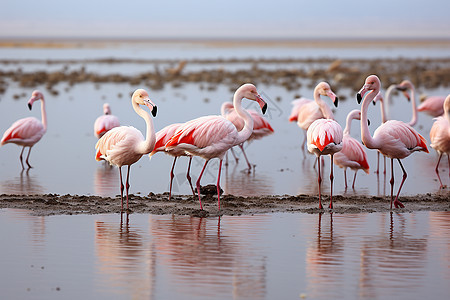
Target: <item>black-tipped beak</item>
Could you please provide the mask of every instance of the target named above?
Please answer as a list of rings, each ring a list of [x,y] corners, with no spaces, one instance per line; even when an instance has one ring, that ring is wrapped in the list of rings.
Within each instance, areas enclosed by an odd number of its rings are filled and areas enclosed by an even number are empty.
[[[28,106],[29,110],[32,110],[32,106],[31,103],[28,103]]]
[[[360,104],[362,99],[362,97],[360,93],[357,93],[357,98],[356,96],[357,100],[357,103]]]
[[[336,97],[334,103],[335,107],[338,107],[338,103],[339,101],[338,97]]]
[[[267,109],[267,103],[265,103],[261,109],[263,114],[265,114],[265,113]]]
[[[157,112],[157,106],[153,106],[153,108],[151,112],[154,118],[156,116]]]
[[[376,105],[376,101],[372,101],[373,105],[375,106]]]
[[[367,120],[368,126],[370,126],[370,120],[369,119]]]

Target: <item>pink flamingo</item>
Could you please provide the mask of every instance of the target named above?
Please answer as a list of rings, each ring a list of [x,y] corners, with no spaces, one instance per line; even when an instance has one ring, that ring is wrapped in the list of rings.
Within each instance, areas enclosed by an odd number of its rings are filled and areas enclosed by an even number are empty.
[[[258,93],[255,86],[251,84],[244,84],[236,90],[233,100],[233,106],[240,117],[244,119],[245,127],[239,132],[233,123],[221,116],[206,116],[195,119],[185,123],[181,126],[172,138],[166,143],[165,147],[169,151],[175,147],[188,153],[205,159],[205,163],[196,183],[197,191],[201,210],[202,208],[200,193],[200,181],[207,164],[212,158],[219,158],[219,167],[217,183],[218,205],[220,211],[220,177],[223,158],[226,152],[231,148],[242,143],[248,139],[252,133],[253,129],[253,120],[249,113],[242,107],[242,99],[245,98],[250,100],[257,101],[261,108],[264,114],[268,106]]]
[[[254,122],[252,135],[247,140],[248,143],[261,138],[273,133],[274,131],[270,124],[261,114],[256,111],[252,110],[247,110]],[[242,130],[244,126],[244,120],[240,118],[231,102],[224,102],[221,107],[221,115],[230,121],[234,124],[238,131]],[[247,163],[249,171],[251,170],[251,165],[244,150],[243,145],[245,142],[238,145],[242,152]],[[238,163],[238,158],[234,154],[232,147],[231,150],[235,159]]]
[[[149,155],[150,158],[158,152],[164,152],[169,155],[173,156],[174,158],[172,166],[170,173],[170,182],[169,197],[169,201],[171,198],[172,186],[174,175],[173,171],[177,158],[181,156],[189,156],[189,162],[186,177],[188,181],[192,191],[194,198],[195,196],[195,192],[191,182],[190,171],[192,156],[187,155],[185,151],[177,149],[177,147],[172,148],[170,151],[167,151],[165,145],[171,138],[182,124],[183,123],[175,123],[165,127],[156,133],[156,141],[155,146],[153,150]]]
[[[98,139],[102,137],[106,132],[115,127],[121,126],[120,125],[119,119],[115,116],[111,114],[111,110],[109,104],[104,102],[103,106],[103,110],[104,114],[103,115],[98,117],[95,122],[94,125],[94,133]]]
[[[334,175],[333,174],[333,155],[341,150],[342,148],[343,131],[341,126],[332,118],[325,119],[317,119],[310,125],[307,131],[307,147],[309,152],[314,154],[317,156],[318,172],[319,196],[319,208],[322,209],[323,207],[321,203],[321,181],[322,183],[320,160],[321,155],[330,155],[331,159],[331,171],[330,175],[331,187],[330,201],[329,208],[333,208],[332,200],[333,184]],[[322,93],[329,96],[337,106],[338,99],[327,83],[320,83],[321,87]]]
[[[96,160],[100,161],[103,159],[107,161],[111,164],[117,166],[119,169],[121,189],[121,209],[123,212],[123,193],[124,187],[122,177],[121,167],[127,164],[126,191],[127,211],[128,209],[128,193],[130,185],[129,180],[130,166],[139,160],[142,156],[151,152],[155,145],[155,134],[152,120],[149,113],[142,109],[139,105],[146,105],[151,111],[153,116],[156,116],[157,108],[154,103],[150,100],[147,92],[142,89],[138,89],[133,93],[131,101],[133,108],[137,114],[145,120],[146,124],[146,136],[145,140],[141,132],[132,126],[122,126],[111,129],[100,138],[95,146],[96,150]]]
[[[324,118],[327,119],[334,119],[334,116],[330,108],[320,97],[321,95],[330,97],[333,101],[336,108],[338,104],[338,98],[334,94],[330,94],[331,90],[328,83],[324,82],[320,82],[314,89],[314,101],[302,97],[292,102],[293,107],[291,113],[289,120],[290,122],[297,121],[297,125],[303,130],[306,137],[306,133],[309,127],[315,120]],[[304,150],[306,139],[304,137],[302,144],[302,152]]]
[[[423,112],[433,117],[436,117],[441,116],[444,114],[443,105],[446,98],[441,96],[431,96],[427,98],[417,107],[418,112]]]
[[[379,78],[375,75],[371,75],[366,78],[365,83],[357,95],[358,104],[364,98],[361,109],[361,137],[365,146],[370,149],[377,149],[385,156],[391,158],[391,197],[390,208],[393,202],[396,208],[404,206],[398,199],[402,186],[407,177],[407,174],[400,160],[417,151],[423,151],[428,153],[425,139],[415,130],[409,125],[403,122],[395,120],[391,120],[387,121],[378,127],[374,133],[373,138],[370,134],[367,122],[367,113],[369,104],[379,92],[381,84]],[[395,201],[393,198],[393,187],[394,183],[393,164],[393,159],[397,159],[403,172],[403,177]],[[366,98],[363,97],[367,93]]]
[[[47,120],[44,96],[39,90],[34,90],[28,102],[28,106],[31,111],[32,106],[35,101],[41,100],[41,116],[42,122],[33,117],[22,118],[13,123],[4,133],[0,143],[2,145],[9,143],[14,143],[23,147],[19,157],[23,170],[24,168],[23,159],[23,154],[25,147],[30,147],[26,159],[27,168],[32,168],[29,162],[29,158],[32,147],[40,140],[47,130]]]
[[[345,185],[345,189],[347,189],[347,180],[346,171],[348,167],[355,171],[352,187],[354,189],[357,172],[360,169],[369,174],[369,165],[367,159],[367,155],[364,149],[363,145],[350,135],[351,126],[351,122],[353,119],[360,120],[361,118],[361,112],[358,110],[353,110],[347,115],[346,122],[346,126],[343,132],[342,149],[334,155],[334,163],[340,167],[344,169]]]
[[[448,158],[450,168],[450,94],[445,99],[443,106],[444,116],[437,117],[430,131],[430,136],[431,142],[430,146],[438,152],[439,158],[435,170],[439,180],[440,184],[440,188],[444,187],[440,178],[439,173],[438,167],[443,154],[446,153]],[[449,178],[450,176],[450,170],[449,171]]]

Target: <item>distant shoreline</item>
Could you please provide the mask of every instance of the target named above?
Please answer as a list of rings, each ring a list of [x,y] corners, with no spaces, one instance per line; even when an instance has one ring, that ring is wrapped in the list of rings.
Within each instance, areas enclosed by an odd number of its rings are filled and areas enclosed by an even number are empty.
[[[248,39],[242,38],[150,38],[146,39],[128,38],[76,38],[50,37],[10,38],[0,38],[0,48],[99,48],[115,46],[126,44],[188,44],[207,47],[259,47],[257,46],[272,47],[307,48],[356,48],[379,47],[435,47],[450,48],[450,38],[343,38],[291,38]]]

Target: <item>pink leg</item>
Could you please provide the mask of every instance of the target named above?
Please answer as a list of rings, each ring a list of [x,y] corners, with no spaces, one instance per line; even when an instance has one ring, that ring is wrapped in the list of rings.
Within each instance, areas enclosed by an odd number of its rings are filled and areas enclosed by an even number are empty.
[[[244,150],[243,143],[237,146],[241,147],[240,148],[243,154],[248,166],[249,172],[250,172],[252,168],[250,163]]]
[[[375,172],[377,174],[379,174],[379,164],[380,156],[380,152],[377,151],[377,168]]]
[[[443,186],[439,173],[439,169],[438,168],[442,157],[442,153],[441,152],[435,169],[435,171],[436,173],[440,183],[440,187],[442,190]]]
[[[393,198],[393,194],[394,178],[394,173],[393,164],[393,160],[391,157],[391,178],[390,182],[391,186],[391,196],[390,209],[392,209]]]
[[[23,171],[25,169],[23,163],[23,154],[25,147],[24,145],[23,147],[19,157],[22,167]]]
[[[203,210],[201,201],[200,186],[200,181],[202,177],[204,171],[209,160],[206,160],[201,172],[198,179],[196,183],[197,191],[200,204],[200,209]]]
[[[319,209],[323,209],[323,207],[321,201],[321,183],[322,181],[320,169],[321,165],[320,167],[320,156],[317,157],[318,171],[318,178],[319,194]]]
[[[117,167],[119,168],[120,182],[121,199],[121,212],[123,212],[123,195],[124,187],[122,177],[121,167]]]
[[[354,177],[352,185],[352,189],[356,188],[355,187],[355,183],[356,179],[357,171],[355,171]]]
[[[172,186],[173,182],[174,174],[173,172],[176,161],[178,157],[174,157],[174,159],[170,173],[170,179],[169,196],[169,202],[171,199]]]
[[[399,188],[398,192],[394,201],[394,205],[397,209],[399,207],[403,208],[405,207],[398,199],[398,197],[400,193],[402,187],[407,177],[407,174],[400,160],[401,159],[397,159],[400,165],[403,172],[403,176],[402,181]]]
[[[218,175],[217,183],[217,187],[218,203],[218,210],[220,210],[220,183],[221,171],[222,163],[222,159],[220,159]]]
[[[333,154],[329,155],[331,156],[331,171],[330,176],[331,186],[330,201],[329,208],[332,209],[333,207],[332,201],[333,189],[333,182],[334,178],[333,169]]]
[[[450,177],[450,154],[447,154],[448,158],[449,172],[449,179]]]
[[[235,160],[236,164],[238,164],[239,160],[235,154],[233,148],[230,148],[230,150]]]
[[[383,174],[386,174],[386,158],[387,157],[383,156],[384,162],[384,169]]]
[[[344,172],[345,186],[345,190],[347,190],[347,181],[346,170],[347,170],[345,167]]]
[[[126,186],[126,198],[127,210],[128,210],[129,191],[130,183],[129,185],[129,180],[130,166],[132,165],[128,165],[127,171]]]
[[[305,130],[303,130],[304,134],[304,136],[301,147],[304,159],[306,156],[305,151],[305,147],[307,139],[307,135]]]
[[[32,146],[30,147],[29,148],[28,154],[26,159],[26,163],[28,166],[28,168],[32,168],[32,167],[29,163],[29,158]]]
[[[195,192],[193,187],[192,184],[190,173],[191,164],[192,160],[192,156],[189,156],[189,160],[187,172],[186,177],[191,188],[194,198],[195,198]]]

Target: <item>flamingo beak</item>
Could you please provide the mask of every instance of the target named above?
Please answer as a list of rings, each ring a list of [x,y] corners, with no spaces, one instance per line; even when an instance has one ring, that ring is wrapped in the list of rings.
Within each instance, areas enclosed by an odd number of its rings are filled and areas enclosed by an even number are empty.
[[[335,107],[338,107],[338,104],[339,100],[337,96],[332,92],[331,91],[327,93],[327,95],[333,102]]]
[[[267,104],[262,98],[259,94],[257,95],[256,96],[256,100],[260,106],[261,110],[264,115],[267,109]]]
[[[35,101],[39,99],[35,97],[31,97],[27,104],[27,105],[30,111],[31,109],[32,111],[32,106]]]
[[[147,100],[144,100],[145,105],[150,109],[153,117],[156,117],[157,111],[157,106],[149,99],[145,99]]]
[[[362,99],[363,99],[364,95],[367,93],[368,89],[366,85],[365,84],[357,94],[357,103],[360,104]]]

